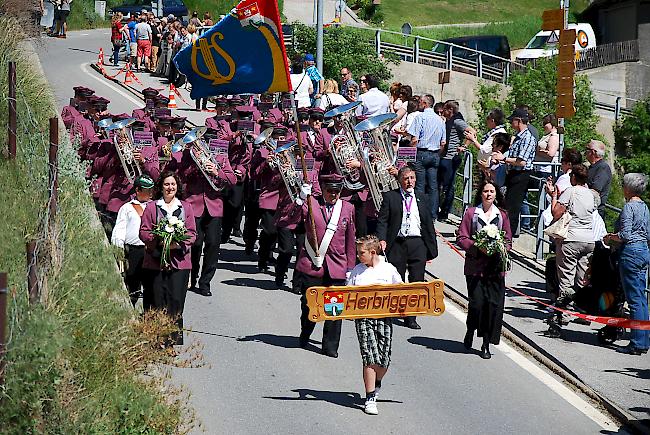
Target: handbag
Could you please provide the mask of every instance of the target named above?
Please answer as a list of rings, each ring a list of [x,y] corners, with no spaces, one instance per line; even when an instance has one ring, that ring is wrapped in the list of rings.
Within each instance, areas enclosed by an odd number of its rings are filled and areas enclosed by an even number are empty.
[[[567,237],[568,233],[568,228],[572,218],[571,214],[568,212],[568,208],[572,205],[575,192],[575,189],[573,189],[569,203],[567,209],[561,217],[544,230],[544,233],[548,236],[553,239],[562,241]]]

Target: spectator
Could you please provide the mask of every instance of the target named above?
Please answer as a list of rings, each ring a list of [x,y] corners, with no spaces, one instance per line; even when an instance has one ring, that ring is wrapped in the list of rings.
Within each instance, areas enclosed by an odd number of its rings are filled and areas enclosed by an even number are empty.
[[[214,25],[214,23],[212,19],[211,20],[211,16],[210,12],[206,12],[204,13],[203,22],[203,26],[210,27]]]
[[[150,70],[150,61],[152,41],[152,31],[151,27],[147,22],[147,14],[141,14],[139,22],[136,26],[135,31],[137,43],[137,51],[136,68],[139,72],[141,68],[142,61],[146,70]]]
[[[71,8],[71,4],[72,0],[61,0],[60,6],[60,10],[59,21],[57,25],[58,30],[57,37],[60,38],[67,38],[67,17],[69,16]]]
[[[315,60],[313,54],[306,54],[304,58],[304,68],[306,73],[311,81],[312,86],[312,90],[310,94],[311,102],[312,107],[316,100],[320,98],[322,90],[324,86],[324,78],[320,72],[315,65]]]
[[[190,25],[194,25],[196,27],[194,28],[200,27],[204,26],[203,25],[202,21],[198,18],[198,11],[193,11],[192,16],[190,19],[188,24]]]
[[[292,89],[294,90],[296,99],[298,104],[298,108],[309,107],[311,106],[310,101],[310,95],[313,90],[311,81],[303,69],[303,65],[297,61],[292,67],[292,74],[289,76],[292,84]]]
[[[435,104],[434,105],[433,109],[435,113],[439,115],[443,121],[444,123],[446,120],[443,115],[443,111],[444,103],[440,102],[439,102]]]
[[[400,98],[400,90],[403,85],[399,82],[393,82],[389,89],[389,104],[390,112],[397,113],[400,108],[405,104]]]
[[[359,96],[359,101],[363,102],[357,109],[357,115],[363,115],[368,117],[381,114],[388,113],[390,104],[388,96],[378,89],[378,82],[372,75],[366,75],[365,80],[361,82],[366,84],[368,88],[367,92]]]
[[[503,111],[496,107],[489,112],[486,118],[486,125],[489,130],[482,138],[481,142],[478,141],[476,129],[470,128],[464,132],[464,137],[479,150],[478,158],[479,162],[484,161],[487,163],[490,158],[493,151],[493,147],[492,143],[496,134],[499,133],[507,133],[504,125],[505,117]]]
[[[338,86],[337,82],[332,79],[327,79],[325,82],[322,94],[320,99],[316,101],[316,106],[326,112],[330,110],[334,107],[349,103],[348,100],[338,92]]]
[[[571,170],[574,165],[582,164],[582,156],[576,149],[568,148],[564,148],[560,164],[561,174],[555,183],[558,197],[560,197],[567,188],[571,187],[570,176]],[[553,220],[551,209],[551,205],[549,205],[542,215],[544,221],[544,225],[547,226],[551,224]],[[552,198],[548,194],[547,198],[550,203]]]
[[[498,152],[492,153],[492,158],[498,161],[508,164],[508,171],[505,184],[507,189],[506,196],[506,206],[510,221],[510,224],[513,235],[518,234],[520,210],[526,196],[529,182],[532,171],[537,142],[528,128],[528,112],[518,108],[511,115],[508,119],[516,133],[515,137],[510,147],[508,157],[504,156],[503,153]]]
[[[352,77],[352,74],[349,68],[343,67],[340,72],[341,80],[341,93],[348,101],[352,102],[357,100],[359,95],[359,87]]]
[[[61,3],[62,0],[50,0],[53,5],[54,10],[53,13],[53,21],[50,30],[47,34],[50,37],[55,37],[59,34]]]
[[[368,85],[366,81],[366,77],[367,76],[363,75],[359,78],[359,84],[360,82],[359,88],[359,92],[357,98],[362,94],[363,94],[369,91]]]
[[[435,102],[433,95],[427,94],[420,99],[420,106],[424,111],[416,117],[407,132],[412,136],[411,145],[417,148],[415,167],[416,177],[416,191],[420,194],[424,194],[427,189],[429,193],[429,203],[431,207],[433,221],[437,218],[438,206],[438,192],[437,173],[440,159],[439,152],[441,148],[445,143],[445,127],[441,117],[436,114],[432,108]]]
[[[122,19],[122,15],[119,11],[112,16],[111,21],[111,42],[113,46],[113,66],[118,66],[118,58],[120,49],[127,44],[128,44],[128,40],[125,41],[123,38],[122,25],[121,21]]]
[[[401,85],[397,93],[397,100],[391,103],[391,109],[396,113],[397,117],[393,121],[394,125],[400,122],[407,113],[408,107],[408,103],[412,96],[412,90],[411,86],[407,85]]]
[[[559,189],[548,179],[546,183],[546,191],[551,197],[551,211],[554,220],[560,219],[564,213],[568,212],[571,216],[568,226],[567,235],[563,240],[555,240],[557,246],[556,250],[557,274],[559,285],[559,296],[555,304],[557,307],[564,308],[572,302],[576,292],[575,286],[582,287],[590,256],[595,246],[593,239],[593,213],[597,207],[596,197],[587,186],[587,169],[583,164],[573,165],[570,175],[571,186],[558,195]],[[559,337],[562,323],[562,313],[558,312],[549,321],[548,336]]]
[[[418,111],[419,105],[419,97],[411,97],[406,104],[406,115],[393,125],[392,130],[395,133],[405,137],[401,140],[408,140],[407,144],[400,146],[410,146],[410,141],[409,136],[407,132],[409,128],[412,124],[414,119],[420,112]]]
[[[528,113],[528,117],[526,121],[527,127],[530,131],[536,141],[539,141],[539,133],[537,129],[532,123],[532,122],[535,118],[535,117],[528,105],[527,105],[522,104],[517,106],[517,109],[520,109],[525,111]]]
[[[135,14],[128,20],[127,26],[129,33],[130,46],[129,50],[130,56],[130,62],[132,65],[136,64],[137,52],[137,42],[135,30],[136,29]]]
[[[504,194],[505,190],[506,169],[507,165],[489,157],[486,161],[479,161],[478,164],[485,178],[491,180]],[[507,157],[511,141],[511,136],[507,133],[501,132],[495,134],[492,141],[492,152],[498,152]]]
[[[623,189],[626,203],[616,224],[617,233],[609,234],[603,239],[607,244],[620,243],[619,252],[619,266],[621,281],[630,312],[630,318],[634,320],[649,321],[648,301],[645,293],[647,286],[647,276],[650,257],[648,246],[650,239],[650,213],[647,206],[641,198],[647,187],[648,181],[648,176],[640,173],[628,173],[623,176]],[[621,352],[636,355],[646,354],[650,346],[650,330],[632,329],[629,345],[621,348]]]
[[[446,130],[446,143],[441,153],[440,167],[438,173],[438,181],[440,188],[440,210],[437,219],[441,221],[447,219],[452,207],[455,193],[455,185],[454,181],[456,172],[462,161],[465,149],[462,143],[464,139],[464,133],[469,127],[459,110],[459,106],[457,101],[449,100],[443,105],[443,115],[446,120],[445,124]]]
[[[599,193],[600,197],[600,204],[598,207],[598,211],[602,218],[605,219],[605,205],[607,202],[611,187],[612,175],[610,165],[604,160],[605,152],[605,145],[602,141],[596,140],[591,140],[586,148],[586,158],[590,164],[587,183],[589,187]]]
[[[559,160],[559,135],[557,131],[557,117],[553,114],[549,114],[544,117],[542,121],[545,135],[540,138],[538,142],[535,161],[549,162],[556,164]],[[536,175],[541,178],[546,178],[555,173],[555,166],[551,165],[546,165],[542,166],[539,166]]]
[[[156,71],[158,62],[158,58],[160,50],[162,36],[162,32],[163,28],[161,24],[161,20],[158,18],[154,18],[153,23],[151,27],[152,33],[151,60],[150,61],[150,69],[152,72]]]

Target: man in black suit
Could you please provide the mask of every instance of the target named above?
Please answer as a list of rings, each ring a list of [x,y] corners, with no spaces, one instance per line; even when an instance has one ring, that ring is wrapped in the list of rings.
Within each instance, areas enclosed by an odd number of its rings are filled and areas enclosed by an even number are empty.
[[[409,272],[409,282],[416,282],[425,281],[424,276],[426,262],[437,257],[438,251],[430,205],[425,194],[414,192],[416,177],[415,170],[410,166],[403,166],[398,173],[400,188],[384,194],[377,225],[377,236],[389,262],[395,266],[405,282],[405,272]],[[405,326],[414,329],[421,329],[414,316],[405,317]]]

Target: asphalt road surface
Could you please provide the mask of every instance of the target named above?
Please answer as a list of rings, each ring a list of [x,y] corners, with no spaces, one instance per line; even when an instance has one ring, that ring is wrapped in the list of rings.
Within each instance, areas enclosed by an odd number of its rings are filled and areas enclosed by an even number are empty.
[[[299,327],[299,297],[273,288],[273,276],[256,272],[255,258],[245,258],[239,238],[235,242],[223,246],[219,268],[212,283],[213,297],[207,298],[189,292],[185,310],[186,327],[194,331],[187,334],[188,341],[199,340],[205,347],[203,354],[207,366],[194,369],[174,369],[174,380],[186,386],[207,434],[254,434],[258,433],[289,434],[310,432],[368,434],[412,434],[431,433],[480,434],[616,433],[619,426],[546,372],[504,343],[493,348],[493,358],[485,362],[475,353],[466,353],[461,342],[465,332],[464,314],[447,300],[447,310],[442,316],[421,318],[422,331],[415,331],[396,325],[394,331],[392,364],[382,386],[378,417],[363,414],[363,388],[360,356],[353,322],[344,322],[338,359],[327,358],[319,354],[321,327],[317,326],[309,350],[299,349],[297,342]],[[135,98],[105,81],[86,65],[96,60],[98,47],[109,48],[107,30],[70,32],[67,40],[49,39],[39,46],[39,55],[60,107],[68,101],[74,85],[87,85],[111,100],[110,110],[116,113],[142,106]],[[434,265],[444,271],[445,264]]]

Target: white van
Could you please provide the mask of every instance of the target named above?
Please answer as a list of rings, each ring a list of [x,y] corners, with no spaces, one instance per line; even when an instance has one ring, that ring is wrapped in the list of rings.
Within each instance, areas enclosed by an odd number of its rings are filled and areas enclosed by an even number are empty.
[[[555,31],[540,31],[532,38],[525,48],[518,53],[516,57],[517,60],[530,59],[544,57],[549,57],[558,54],[559,29]],[[569,29],[576,29],[575,51],[579,52],[596,46],[596,38],[592,26],[588,23],[576,23],[567,25]]]

